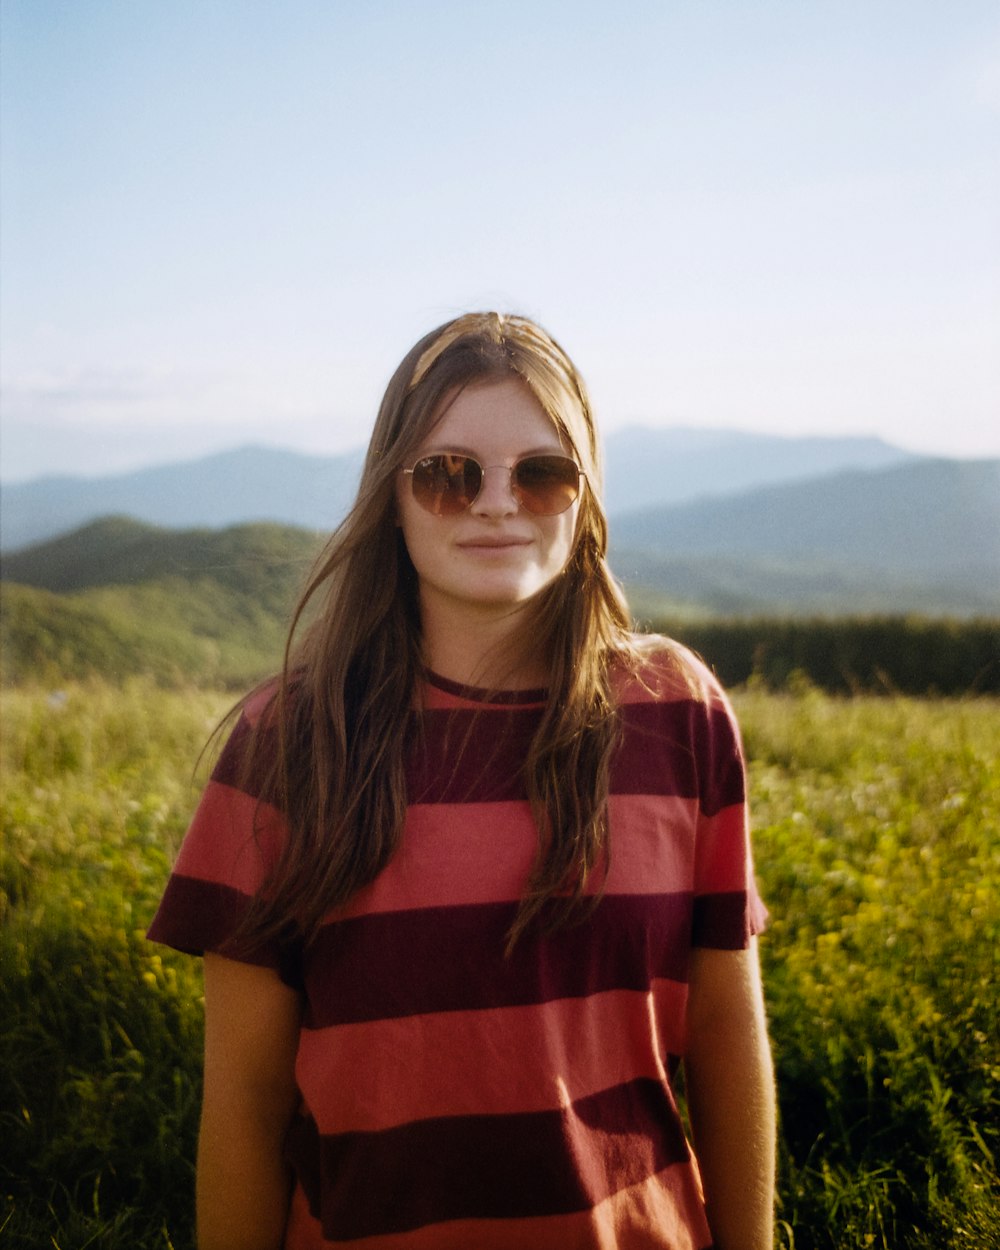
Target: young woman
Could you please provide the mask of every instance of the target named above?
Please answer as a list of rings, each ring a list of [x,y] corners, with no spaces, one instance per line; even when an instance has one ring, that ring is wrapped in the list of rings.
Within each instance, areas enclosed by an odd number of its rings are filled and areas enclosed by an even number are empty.
[[[151,938],[205,956],[206,1021],[205,1088],[197,1173],[197,1219],[200,1250],[353,1247],[363,1250],[569,1250],[573,1248],[771,1250],[774,1096],[754,936],[765,916],[752,879],[739,737],[724,695],[701,663],[669,640],[632,636],[623,599],[607,568],[597,435],[582,378],[557,343],[529,319],[488,313],[461,316],[419,341],[393,375],[378,416],[354,509],[333,536],[302,601],[312,613],[279,678],[248,697],[206,790],[151,930]],[[682,1063],[695,1151],[686,1140],[672,1085]]]

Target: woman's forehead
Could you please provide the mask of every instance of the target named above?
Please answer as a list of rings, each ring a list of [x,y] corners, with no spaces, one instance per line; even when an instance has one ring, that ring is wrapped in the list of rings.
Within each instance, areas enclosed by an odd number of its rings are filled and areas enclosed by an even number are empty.
[[[448,390],[433,410],[429,423],[415,445],[422,450],[428,448],[479,451],[514,441],[523,445],[504,454],[523,454],[529,451],[559,450],[575,454],[578,431],[573,430],[565,421],[550,414],[529,383],[518,375],[477,379]]]

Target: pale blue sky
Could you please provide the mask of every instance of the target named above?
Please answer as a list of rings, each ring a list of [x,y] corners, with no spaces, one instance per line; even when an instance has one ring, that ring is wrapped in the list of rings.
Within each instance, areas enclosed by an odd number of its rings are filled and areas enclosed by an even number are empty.
[[[3,0],[2,434],[0,471],[7,481],[53,471],[100,473],[256,440],[326,453],[363,443],[389,372],[417,336],[458,311],[484,305],[530,312],[562,339],[588,378],[606,431],[633,422],[807,433],[872,433],[918,450],[960,455],[1000,455],[1000,7],[995,0],[622,0],[618,3],[301,0]]]

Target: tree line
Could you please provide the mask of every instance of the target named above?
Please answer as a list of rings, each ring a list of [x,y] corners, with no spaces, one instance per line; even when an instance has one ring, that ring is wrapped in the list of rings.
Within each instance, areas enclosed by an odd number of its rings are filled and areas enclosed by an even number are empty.
[[[648,628],[671,635],[698,653],[728,687],[756,681],[771,689],[783,689],[792,681],[805,681],[833,693],[879,692],[889,694],[957,696],[1000,693],[1000,620],[942,620],[906,617],[849,619],[742,619],[695,622],[653,621]]]

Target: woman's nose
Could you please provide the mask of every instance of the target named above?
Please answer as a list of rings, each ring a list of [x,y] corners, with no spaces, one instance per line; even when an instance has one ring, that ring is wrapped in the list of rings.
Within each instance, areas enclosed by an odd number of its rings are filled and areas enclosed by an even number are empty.
[[[482,485],[473,505],[473,511],[486,515],[515,515],[521,506],[513,493],[512,467],[503,465],[486,466],[483,471]]]

